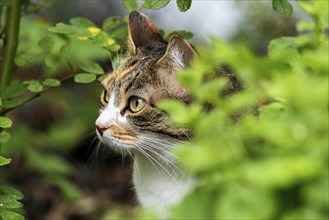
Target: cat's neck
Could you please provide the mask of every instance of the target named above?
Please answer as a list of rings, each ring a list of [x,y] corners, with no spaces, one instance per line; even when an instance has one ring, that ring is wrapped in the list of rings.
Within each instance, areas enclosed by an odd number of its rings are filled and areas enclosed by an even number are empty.
[[[145,155],[140,153],[136,153],[135,156],[133,179],[138,199],[144,207],[148,207],[158,212],[162,218],[166,217],[168,209],[171,205],[177,202],[192,188],[194,181],[175,165],[173,160],[169,158],[164,159],[163,157],[156,154],[148,155],[154,157],[152,159]]]

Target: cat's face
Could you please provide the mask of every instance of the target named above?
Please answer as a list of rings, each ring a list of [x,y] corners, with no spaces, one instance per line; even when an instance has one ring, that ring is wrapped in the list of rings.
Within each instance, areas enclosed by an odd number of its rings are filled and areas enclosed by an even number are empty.
[[[195,55],[195,52],[189,43],[177,36],[172,37],[169,43],[163,40],[153,22],[147,17],[137,12],[132,12],[129,16],[129,24],[130,51],[127,58],[122,62],[120,66],[106,77],[103,82],[104,90],[101,96],[101,106],[100,114],[96,122],[96,131],[101,141],[105,144],[115,149],[124,150],[143,150],[143,147],[149,147],[144,151],[174,143],[179,140],[186,140],[188,137],[187,130],[173,126],[169,123],[165,114],[157,109],[155,105],[159,100],[166,99],[177,99],[185,102],[189,102],[189,96],[187,90],[177,82],[175,75],[175,70],[186,67],[191,61]]]

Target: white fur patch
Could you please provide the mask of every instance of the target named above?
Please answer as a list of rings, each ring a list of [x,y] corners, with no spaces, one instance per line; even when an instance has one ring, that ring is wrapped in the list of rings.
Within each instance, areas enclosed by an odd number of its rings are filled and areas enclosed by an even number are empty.
[[[96,125],[102,127],[108,127],[111,125],[120,123],[122,124],[126,124],[127,120],[126,117],[125,117],[120,114],[120,110],[119,108],[115,106],[115,97],[113,93],[110,96],[110,98],[108,104],[105,109],[101,110],[100,113],[100,114],[96,121]]]

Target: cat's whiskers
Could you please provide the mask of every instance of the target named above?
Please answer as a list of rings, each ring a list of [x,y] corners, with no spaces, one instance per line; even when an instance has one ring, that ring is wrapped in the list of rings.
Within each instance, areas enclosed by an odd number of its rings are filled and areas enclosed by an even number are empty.
[[[139,150],[144,153],[144,156],[146,156],[157,170],[160,175],[162,174],[160,172],[156,165],[152,162],[150,161],[152,160],[162,168],[172,179],[176,184],[180,186],[180,185],[179,181],[175,178],[171,172],[167,170],[163,164],[162,164],[157,160],[153,157],[152,156],[152,155],[148,153],[143,149],[139,147]]]
[[[150,152],[150,154],[155,154],[160,160],[161,161],[164,162],[166,167],[171,168],[169,169],[173,172],[170,172],[176,174],[174,175],[183,174],[183,172],[177,167],[173,161],[167,158],[156,151],[155,151],[153,146],[150,146],[146,144],[145,144],[142,146],[146,149],[145,150]],[[158,159],[157,161],[159,161]],[[160,163],[162,162],[158,162]]]

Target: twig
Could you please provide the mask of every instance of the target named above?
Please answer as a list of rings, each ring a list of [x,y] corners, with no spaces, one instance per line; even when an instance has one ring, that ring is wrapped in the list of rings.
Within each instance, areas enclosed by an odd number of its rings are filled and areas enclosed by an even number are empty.
[[[24,100],[23,102],[18,105],[14,107],[5,109],[1,111],[0,110],[0,115],[4,115],[8,112],[19,107],[24,105],[29,102],[40,96],[45,92],[52,88],[57,88],[55,87],[46,87],[43,91],[36,93],[35,93],[29,97]],[[61,79],[60,80],[61,84],[62,83],[74,77],[74,74],[73,74],[66,76]]]
[[[21,0],[15,0],[17,1],[13,1],[12,5],[11,5],[7,7],[6,18],[6,25],[5,30],[6,28],[5,34],[2,53],[3,55],[3,59],[1,63],[1,79],[0,90],[1,90],[7,86],[10,81],[14,62],[14,58],[15,56],[18,43],[18,37],[20,18],[21,14],[20,13]]]

